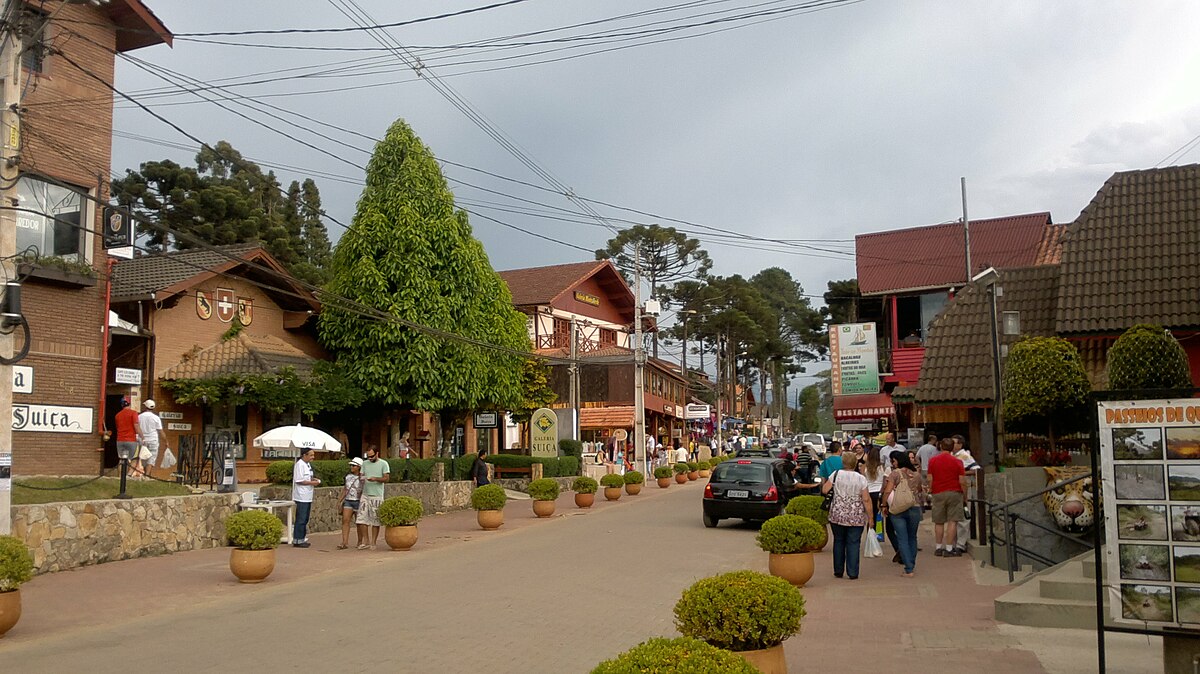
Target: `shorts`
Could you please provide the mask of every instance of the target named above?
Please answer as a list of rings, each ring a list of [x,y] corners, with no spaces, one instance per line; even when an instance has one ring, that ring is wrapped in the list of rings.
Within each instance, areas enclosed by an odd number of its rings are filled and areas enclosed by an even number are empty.
[[[344,499],[342,505],[343,510],[348,509],[357,512],[360,507],[360,501],[356,500]]]
[[[948,522],[961,522],[964,518],[964,501],[962,492],[956,491],[947,491],[933,494],[931,513],[932,519],[935,524],[944,524]]]
[[[369,526],[382,526],[378,514],[378,510],[383,500],[382,497],[363,496],[357,514],[356,523]]]
[[[117,444],[118,456],[123,457],[127,457],[131,460],[138,460],[139,448],[137,441],[118,441]]]
[[[157,464],[159,453],[159,444],[142,443],[142,451],[140,451],[139,456],[143,461],[148,461],[151,466]]]

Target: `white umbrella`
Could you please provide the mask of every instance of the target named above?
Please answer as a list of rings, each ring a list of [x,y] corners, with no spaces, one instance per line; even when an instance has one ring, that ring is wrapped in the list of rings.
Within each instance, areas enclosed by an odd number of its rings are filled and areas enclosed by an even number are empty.
[[[319,451],[342,452],[341,443],[327,433],[318,429],[297,424],[293,426],[283,426],[272,429],[254,439],[253,446],[257,448],[294,449],[301,452],[311,449]]]

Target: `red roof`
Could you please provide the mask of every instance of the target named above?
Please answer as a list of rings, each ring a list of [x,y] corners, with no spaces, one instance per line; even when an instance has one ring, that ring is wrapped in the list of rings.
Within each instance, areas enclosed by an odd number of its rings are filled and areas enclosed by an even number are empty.
[[[961,222],[858,235],[856,239],[857,278],[860,290],[864,295],[942,288],[967,283],[964,255],[964,230]],[[1037,261],[1040,249],[1045,254],[1047,229],[1053,227],[1049,212],[970,221],[972,275],[990,267],[998,269],[1033,266]]]
[[[140,0],[121,0],[106,6],[105,10],[117,28],[116,39],[116,51],[125,52],[161,43],[173,46],[173,35],[150,9]]]

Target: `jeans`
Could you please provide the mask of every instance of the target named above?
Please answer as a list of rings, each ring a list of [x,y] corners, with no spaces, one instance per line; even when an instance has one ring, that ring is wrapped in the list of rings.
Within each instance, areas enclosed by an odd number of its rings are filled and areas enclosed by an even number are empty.
[[[304,541],[306,538],[307,529],[312,503],[296,501],[296,511],[293,530],[293,543]]]
[[[860,549],[864,526],[845,526],[830,522],[833,533],[833,563],[835,576],[841,577],[844,571],[851,578],[857,578],[859,574],[860,556]]]
[[[915,560],[917,553],[917,535],[919,524],[922,518],[920,506],[913,506],[902,513],[889,515],[889,520],[894,528],[899,549],[899,553],[906,573],[912,573],[915,567]]]
[[[899,553],[899,549],[895,530],[889,517],[883,517],[884,530],[888,541],[889,541],[894,552]],[[873,512],[877,514],[881,512],[881,492],[869,492],[873,506]]]

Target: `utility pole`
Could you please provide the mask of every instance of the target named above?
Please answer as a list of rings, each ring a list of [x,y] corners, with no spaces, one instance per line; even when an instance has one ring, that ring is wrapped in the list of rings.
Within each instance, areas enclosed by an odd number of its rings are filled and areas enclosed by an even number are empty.
[[[11,1],[5,4],[3,17],[7,27],[0,42],[0,67],[3,73],[3,108],[0,114],[3,136],[0,142],[0,200],[5,208],[0,208],[0,260],[5,278],[15,278],[15,266],[11,259],[16,253],[16,211],[6,207],[18,205],[16,184],[19,177],[20,123],[19,109],[22,71],[20,58],[21,40],[16,27],[20,3]],[[11,534],[12,405],[12,365],[0,363],[0,535]],[[0,355],[10,359],[14,351],[12,332],[6,334],[0,333]]]
[[[572,427],[572,439],[579,440],[580,436],[579,430],[580,424],[580,405],[578,385],[579,381],[579,365],[577,349],[577,319],[573,315],[570,321],[570,339],[569,350],[570,364],[569,368],[570,376],[570,403],[573,414]]]
[[[634,425],[635,461],[642,469],[644,475],[646,471],[646,446],[644,395],[644,367],[646,359],[643,342],[640,255],[640,244],[635,244],[634,258],[635,270],[635,291],[634,328],[635,339],[634,350]]]
[[[718,334],[716,337],[716,343],[714,351],[715,366],[716,413],[713,443],[716,445],[713,450],[717,450],[721,446],[723,419],[722,408],[723,392],[722,388],[724,379],[722,369],[721,351],[723,342],[722,335]]]
[[[970,243],[969,222],[967,207],[967,198],[965,177],[960,178],[962,201],[964,234],[965,244],[965,257],[966,271],[965,282],[969,283],[973,275]]]

